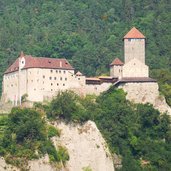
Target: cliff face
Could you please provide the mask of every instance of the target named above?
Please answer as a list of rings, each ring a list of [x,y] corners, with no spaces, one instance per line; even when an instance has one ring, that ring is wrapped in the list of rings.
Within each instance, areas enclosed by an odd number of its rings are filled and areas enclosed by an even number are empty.
[[[57,142],[62,145],[64,145],[68,150],[70,158],[69,162],[67,163],[67,167],[69,171],[83,171],[85,167],[86,168],[90,168],[94,171],[114,171],[113,160],[112,162],[112,157],[107,147],[107,145],[98,129],[97,128],[95,123],[91,121],[89,121],[82,126],[78,125],[67,125],[63,123],[55,124],[58,128],[62,130],[60,139],[57,141],[54,138],[54,143]]]
[[[81,126],[82,125],[70,125],[72,124],[67,125],[62,122],[60,123],[55,123],[55,126],[59,129],[61,129],[61,134],[60,138],[55,137],[54,136],[53,141],[56,147],[59,145],[62,145],[66,147],[68,151],[70,158],[70,159],[67,164],[65,169],[61,169],[61,171],[83,171],[87,168],[92,169],[92,171],[114,171],[113,160],[111,155],[108,149],[105,141],[102,136],[100,132],[97,128],[94,122],[90,121],[88,121],[88,122]],[[49,161],[47,155],[43,158],[38,160],[30,161],[29,163],[30,171],[56,171],[56,169],[49,164]],[[0,171],[12,171],[14,170],[19,171],[19,169],[18,169],[6,164],[3,158],[1,158],[0,161]]]
[[[126,98],[131,101],[135,103],[150,103],[157,109],[162,113],[167,112],[171,117],[171,110],[170,106],[166,103],[165,98],[161,95],[160,95],[159,91],[159,87],[157,83],[153,82],[149,83],[128,83],[122,84],[118,87],[121,88],[127,93]]]

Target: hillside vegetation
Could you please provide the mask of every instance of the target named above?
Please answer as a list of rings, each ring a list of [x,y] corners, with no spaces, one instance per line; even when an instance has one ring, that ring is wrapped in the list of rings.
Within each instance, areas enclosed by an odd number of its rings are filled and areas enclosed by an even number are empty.
[[[57,58],[67,58],[73,65],[76,69],[81,71],[86,75],[94,75],[105,74],[109,71],[108,67],[112,60],[116,57],[123,59],[123,46],[122,37],[135,25],[147,38],[146,54],[147,62],[151,69],[160,69],[162,68],[170,70],[171,66],[171,50],[170,46],[171,38],[170,34],[171,30],[171,15],[170,11],[171,5],[171,0],[142,0],[60,0],[16,0],[12,1],[8,0],[4,1],[0,0],[0,21],[1,25],[0,30],[0,84],[2,79],[2,74],[5,70],[18,56],[20,51],[24,51],[26,54],[30,54],[37,57],[43,56]],[[169,82],[169,90],[171,86]]]
[[[66,151],[64,150],[56,151],[49,138],[57,134],[52,127],[47,135],[47,131],[46,124],[44,123],[44,119],[40,118],[41,115],[46,116],[49,122],[60,121],[79,123],[83,123],[89,120],[94,121],[106,140],[111,152],[116,153],[122,156],[122,162],[123,168],[119,171],[169,171],[171,167],[171,130],[169,116],[164,114],[160,115],[159,111],[154,109],[151,104],[132,104],[126,100],[124,90],[111,88],[109,91],[104,93],[98,97],[89,96],[82,98],[71,92],[62,92],[47,105],[42,105],[41,103],[37,103],[34,105],[34,109],[24,109],[14,108],[10,114],[8,119],[5,125],[3,120],[0,122],[4,129],[4,135],[1,132],[0,155],[4,156],[7,162],[22,167],[19,163],[24,160],[29,161],[27,160],[37,158],[47,153],[49,154],[51,161],[56,162],[62,161],[64,163],[69,159]]]

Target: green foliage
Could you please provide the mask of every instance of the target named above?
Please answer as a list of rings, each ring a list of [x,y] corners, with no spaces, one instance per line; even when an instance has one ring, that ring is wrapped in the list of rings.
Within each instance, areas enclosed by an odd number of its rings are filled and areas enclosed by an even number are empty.
[[[6,128],[3,133],[1,138],[0,145],[0,155],[4,157],[7,163],[14,165],[20,168],[21,169],[26,170],[28,169],[27,165],[29,160],[38,158],[47,153],[49,156],[51,162],[60,163],[62,162],[64,164],[69,158],[65,157],[61,159],[61,150],[57,151],[55,147],[51,141],[50,138],[54,136],[59,136],[60,132],[52,126],[47,124],[43,118],[41,113],[33,109],[29,109],[25,108],[24,109],[18,108],[13,108],[11,112],[8,116],[8,119],[4,118],[0,120],[1,125],[5,125]],[[68,155],[67,151],[65,151],[65,155]]]
[[[60,136],[60,130],[56,129],[54,126],[50,125],[48,125],[48,137],[50,138],[56,136]]]
[[[65,57],[72,63],[75,68],[87,75],[97,75],[102,73],[106,73],[109,71],[108,66],[115,56],[123,58],[123,45],[122,38],[131,27],[135,26],[143,32],[147,38],[147,46],[146,50],[147,62],[152,69],[161,68],[170,68],[171,64],[170,49],[171,36],[170,35],[171,30],[170,29],[171,18],[170,9],[171,2],[167,0],[154,1],[126,0],[114,0],[110,1],[104,0],[89,0],[85,1],[79,0],[75,1],[71,0],[56,1],[52,0],[47,0],[35,1],[31,0],[15,1],[6,0],[0,2],[0,21],[1,25],[0,36],[0,85],[2,80],[2,74],[5,70],[17,57],[19,52],[23,50],[26,54],[30,54],[34,56],[44,56],[56,58],[59,57]]]
[[[23,96],[22,94],[21,101],[22,103],[26,102],[28,97],[28,94],[24,94]]]
[[[65,91],[67,92],[62,92],[58,94],[56,98],[53,99],[47,112],[47,116],[52,119],[59,118],[63,119],[66,121],[71,121],[71,120],[75,122],[82,122],[86,121],[89,117],[87,111],[82,103],[85,103],[86,105],[86,101],[81,100],[81,98],[79,97],[71,91]]]
[[[161,93],[165,96],[167,104],[168,103],[171,107],[171,69],[170,71],[167,69],[160,69],[156,70],[152,70],[152,71],[151,75],[155,78],[156,78],[159,84],[159,89]]]
[[[171,136],[171,132],[169,116],[165,115],[167,114],[160,115],[159,111],[154,109],[151,104],[133,104],[126,100],[124,91],[120,89],[116,89],[112,87],[106,92],[97,97],[88,96],[84,98],[80,98],[71,92],[64,92],[55,98],[50,105],[49,109],[49,113],[52,114],[53,113],[60,118],[64,119],[66,121],[79,122],[83,122],[89,119],[95,121],[98,127],[107,141],[108,144],[111,151],[120,154],[123,158],[122,162],[123,166],[121,170],[126,171],[134,170],[139,171],[143,170],[145,171],[152,170],[156,171],[161,170],[169,170],[171,161],[171,151],[170,153],[171,146],[170,142]],[[69,108],[61,111],[61,106],[65,106]],[[143,165],[142,163],[144,159],[149,164]],[[74,108],[67,104],[66,103],[70,102],[73,104]],[[51,119],[57,119],[55,116]],[[66,116],[65,111],[68,112]]]

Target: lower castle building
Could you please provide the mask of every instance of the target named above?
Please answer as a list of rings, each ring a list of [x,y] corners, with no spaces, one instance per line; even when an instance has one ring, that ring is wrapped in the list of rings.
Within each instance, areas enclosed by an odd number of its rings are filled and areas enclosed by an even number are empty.
[[[92,94],[98,95],[102,92],[107,90],[111,85],[119,86],[128,83],[154,83],[155,81],[149,77],[149,69],[145,62],[145,36],[138,30],[134,27],[123,37],[124,43],[124,62],[117,58],[110,64],[110,76],[103,76],[88,78],[79,72],[75,73],[75,70],[66,59],[59,59],[40,57],[33,57],[30,55],[26,55],[22,52],[16,60],[5,72],[3,78],[3,90],[2,97],[5,102],[12,101],[14,105],[21,102],[22,95],[28,94],[27,100],[34,102],[41,102],[49,99],[56,95],[60,91],[68,90],[72,90],[81,95]]]

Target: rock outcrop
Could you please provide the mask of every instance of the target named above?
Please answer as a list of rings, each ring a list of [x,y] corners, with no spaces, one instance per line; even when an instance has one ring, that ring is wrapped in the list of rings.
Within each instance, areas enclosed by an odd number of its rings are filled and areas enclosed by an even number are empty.
[[[67,163],[66,168],[60,170],[63,171],[82,171],[86,170],[86,168],[92,169],[92,171],[114,171],[113,160],[111,155],[108,149],[107,145],[100,132],[97,128],[95,123],[91,121],[89,121],[83,125],[78,125],[68,124],[68,125],[62,122],[53,124],[59,129],[61,129],[61,134],[60,138],[56,137],[55,136],[52,140],[56,147],[60,145],[64,146],[67,148],[70,158],[70,159]],[[55,167],[51,166],[49,162],[48,156],[45,156],[45,157],[38,160],[30,161],[29,162],[30,171],[56,171]],[[0,158],[0,171],[18,171],[20,170],[10,165],[6,164],[3,158]]]
[[[150,83],[144,82],[145,83],[141,82],[142,83],[128,83],[120,84],[118,88],[121,88],[127,93],[126,98],[131,101],[135,103],[151,103],[154,107],[154,108],[159,110],[162,113],[167,112],[167,114],[171,116],[171,109],[167,103],[166,104],[165,98],[161,95],[160,95],[158,83],[154,82],[148,82]]]
[[[88,122],[81,126],[82,125],[67,125],[62,122],[57,124],[58,123],[55,124],[58,128],[62,130],[60,139],[57,141],[53,141],[65,146],[68,150],[70,158],[69,162],[67,163],[67,167],[69,171],[83,171],[85,167],[86,168],[90,168],[94,171],[114,171],[113,160],[106,143],[97,127],[95,123],[91,121],[88,121]]]

